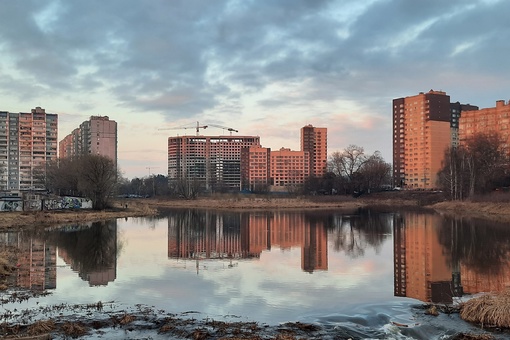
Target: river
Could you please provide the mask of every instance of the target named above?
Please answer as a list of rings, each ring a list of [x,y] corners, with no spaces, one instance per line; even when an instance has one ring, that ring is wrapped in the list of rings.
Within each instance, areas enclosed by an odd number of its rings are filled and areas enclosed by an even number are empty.
[[[425,315],[420,307],[425,303],[452,304],[482,292],[501,291],[510,284],[510,229],[506,224],[481,220],[445,217],[435,213],[406,211],[383,213],[363,209],[348,213],[325,210],[315,211],[271,211],[227,212],[182,209],[166,211],[157,217],[131,218],[46,229],[34,234],[22,231],[0,233],[0,244],[20,249],[16,274],[11,278],[13,286],[50,294],[22,301],[2,303],[2,310],[12,312],[62,304],[87,304],[113,302],[126,306],[140,304],[172,313],[193,314],[194,318],[221,320],[252,321],[272,325],[296,321],[349,330],[354,338],[421,339],[441,339],[456,333],[478,331],[476,327],[463,322],[455,315],[433,317]],[[498,338],[506,338],[504,334],[497,334]]]

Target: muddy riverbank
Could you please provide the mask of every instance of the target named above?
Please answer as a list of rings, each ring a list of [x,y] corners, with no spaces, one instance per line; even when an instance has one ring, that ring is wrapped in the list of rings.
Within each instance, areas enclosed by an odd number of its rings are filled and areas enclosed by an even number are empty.
[[[44,227],[50,225],[98,221],[108,219],[157,215],[158,209],[179,208],[212,209],[223,210],[292,210],[315,209],[330,209],[351,211],[360,208],[376,208],[386,210],[417,208],[431,209],[445,214],[494,219],[502,221],[510,221],[510,203],[506,201],[481,201],[477,202],[457,201],[448,201],[441,192],[402,192],[386,192],[367,195],[357,198],[349,196],[314,196],[280,197],[245,195],[223,195],[207,197],[202,197],[192,200],[162,198],[136,199],[121,199],[114,201],[113,208],[102,211],[76,210],[25,212],[0,212],[0,230],[25,227]]]

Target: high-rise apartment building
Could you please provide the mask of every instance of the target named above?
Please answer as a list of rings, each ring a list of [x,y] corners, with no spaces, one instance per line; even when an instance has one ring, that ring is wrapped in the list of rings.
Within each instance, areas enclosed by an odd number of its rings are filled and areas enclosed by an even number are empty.
[[[270,152],[270,170],[271,184],[275,187],[282,187],[291,188],[295,186],[300,186],[304,184],[306,179],[310,176],[310,170],[309,161],[310,159],[309,152],[305,151],[293,151],[288,148],[282,148],[279,150]]]
[[[452,131],[456,130],[456,125],[460,116],[460,112],[453,114],[450,102],[450,96],[444,92],[432,90],[426,93],[421,93],[417,95],[393,100],[393,178],[395,186],[404,186],[410,188],[435,188],[437,184],[437,173],[441,168],[445,150],[452,144]]]
[[[220,191],[223,190],[241,190],[241,149],[249,147],[260,146],[260,137],[256,136],[179,136],[179,137],[168,137],[168,177],[170,183],[175,182],[184,181],[191,183],[199,184],[206,190]]]
[[[241,151],[241,171],[242,189],[246,189],[252,191],[266,191],[270,183],[270,155],[271,149],[258,146],[254,146],[250,147],[244,148]]]
[[[108,116],[91,116],[89,120],[83,122],[80,126],[59,142],[59,157],[62,158],[88,154],[92,154],[104,156],[113,160],[116,165],[117,161],[117,124],[115,120],[110,120]]]
[[[497,133],[502,139],[504,145],[507,149],[510,145],[510,101],[506,103],[504,100],[498,100],[495,107],[479,109],[478,108],[468,111],[463,111],[459,127],[459,137],[461,144],[480,133]]]
[[[308,125],[301,128],[301,150],[309,153],[309,176],[314,177],[322,177],[326,171],[327,167],[327,128],[323,128],[313,127],[312,125]]]
[[[46,162],[57,159],[57,145],[58,115],[46,113],[44,109],[37,107],[28,113],[21,113],[0,112],[0,190],[40,190],[45,189],[44,183],[45,169]]]

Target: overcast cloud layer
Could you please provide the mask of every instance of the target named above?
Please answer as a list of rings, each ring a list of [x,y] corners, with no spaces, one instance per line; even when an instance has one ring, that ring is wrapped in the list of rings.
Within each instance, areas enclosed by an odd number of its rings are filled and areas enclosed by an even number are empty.
[[[166,174],[166,145],[168,136],[195,132],[191,130],[157,130],[163,127],[188,126],[196,121],[239,129],[239,135],[260,135],[263,146],[278,149],[283,146],[299,150],[299,129],[306,124],[328,128],[328,147],[330,152],[341,150],[349,144],[363,145],[369,153],[379,149],[387,161],[391,162],[391,102],[393,98],[409,96],[432,89],[447,91],[452,100],[487,107],[494,106],[497,99],[509,100],[510,1],[484,0],[434,0],[422,1],[400,0],[278,0],[198,1],[194,0],[12,1],[0,1],[0,111],[25,112],[38,105],[60,116],[59,140],[91,115],[107,115],[119,123],[119,162],[127,177],[144,176],[151,171]],[[213,134],[224,133],[210,128],[202,133]]]

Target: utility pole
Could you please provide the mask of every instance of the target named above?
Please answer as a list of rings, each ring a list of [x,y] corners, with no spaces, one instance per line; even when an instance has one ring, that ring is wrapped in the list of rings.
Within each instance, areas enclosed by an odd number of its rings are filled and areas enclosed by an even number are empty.
[[[153,198],[155,195],[155,179],[154,175],[152,179],[153,193]],[[160,168],[158,167],[146,167],[147,170],[148,168],[149,174],[149,179],[151,176],[151,169]]]

